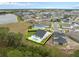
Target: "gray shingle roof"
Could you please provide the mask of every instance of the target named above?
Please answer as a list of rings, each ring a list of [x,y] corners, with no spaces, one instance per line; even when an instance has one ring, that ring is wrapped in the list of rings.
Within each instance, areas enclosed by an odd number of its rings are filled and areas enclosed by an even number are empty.
[[[61,21],[65,22],[69,22],[69,19],[64,19]]]
[[[53,35],[59,37],[64,36],[64,33],[54,32]]]
[[[41,38],[43,38],[43,37],[46,33],[46,31],[42,30],[36,30],[38,31],[34,34],[37,36]]]
[[[48,27],[48,26],[41,24],[36,24],[32,26],[35,27],[45,27],[43,28],[47,27]]]
[[[66,39],[65,39],[62,37],[58,37],[58,39],[55,39],[56,42],[64,44],[65,43],[67,43]]]
[[[67,43],[66,39],[62,37],[66,36],[64,34],[64,33],[55,32],[53,33],[54,37],[57,37],[57,39],[54,39],[54,41],[62,44]]]

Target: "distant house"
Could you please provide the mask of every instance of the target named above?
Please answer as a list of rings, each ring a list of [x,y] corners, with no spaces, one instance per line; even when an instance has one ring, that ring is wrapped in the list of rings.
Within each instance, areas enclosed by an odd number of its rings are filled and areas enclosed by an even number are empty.
[[[39,43],[43,40],[47,38],[51,33],[43,30],[37,30],[35,34],[28,38],[28,39],[36,42]]]
[[[65,39],[62,37],[58,37],[58,38],[54,40],[54,42],[55,44],[64,45],[67,43],[66,39]]]
[[[63,25],[62,23],[62,28],[65,29],[70,29],[71,24],[64,23]]]
[[[67,32],[71,31],[72,27],[71,28],[72,19],[66,18],[67,19],[63,18],[62,21],[62,32],[66,32],[67,30]]]
[[[62,18],[62,23],[67,23],[71,24],[73,20],[69,17],[70,18]]]
[[[32,27],[32,28],[37,29],[45,29],[49,27],[49,26],[42,24],[34,24]]]
[[[71,25],[74,30],[75,31],[79,31],[79,23],[77,22],[73,22],[72,25]]]
[[[66,33],[64,32],[68,31],[67,32],[71,31],[72,28],[71,25],[72,24],[64,23],[62,25],[62,32]]]
[[[76,27],[79,26],[79,23],[77,22],[72,22],[72,25]]]
[[[69,22],[69,19],[67,19],[63,18],[62,21],[65,22]]]
[[[58,22],[60,19],[58,17],[54,17],[53,22]]]

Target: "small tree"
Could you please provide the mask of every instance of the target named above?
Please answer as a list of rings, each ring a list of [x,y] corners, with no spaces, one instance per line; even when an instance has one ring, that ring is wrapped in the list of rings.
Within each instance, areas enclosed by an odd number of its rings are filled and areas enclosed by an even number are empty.
[[[25,20],[23,19],[22,16],[17,15],[17,18],[18,22],[23,21]]]
[[[24,54],[24,56],[29,57],[31,56],[32,58],[32,52],[30,51],[25,51]]]
[[[0,27],[0,45],[6,46],[6,45],[8,41],[7,37],[9,30],[8,28],[4,27]]]
[[[8,34],[8,38],[9,42],[8,40],[8,46],[18,47],[20,45],[22,37],[22,34],[18,33],[9,32],[11,33]]]

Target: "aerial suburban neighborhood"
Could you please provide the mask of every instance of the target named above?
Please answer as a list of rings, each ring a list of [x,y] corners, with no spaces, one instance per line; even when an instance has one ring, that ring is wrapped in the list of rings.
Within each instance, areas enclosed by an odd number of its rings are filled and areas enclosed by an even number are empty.
[[[0,9],[0,57],[74,57],[72,56],[76,57],[79,57],[79,9],[18,9],[14,8],[16,9]]]
[[[0,10],[0,26],[1,30],[3,28],[9,28],[10,32],[18,33],[22,34],[22,38],[21,43],[22,44],[26,46],[28,44],[35,46],[38,45],[46,46],[51,47],[53,47],[51,48],[56,47],[58,49],[59,49],[66,54],[70,54],[70,56],[73,52],[74,54],[74,50],[78,50],[79,48],[79,37],[78,39],[79,35],[79,10],[72,10],[56,9],[44,9],[46,10],[40,9],[39,10],[37,9],[33,10],[29,9],[27,10]],[[6,44],[8,44],[4,42],[6,41],[2,41]],[[9,46],[11,44],[10,42]],[[11,35],[13,35],[12,33]],[[11,42],[13,42],[12,40]],[[32,44],[36,44],[34,45]]]

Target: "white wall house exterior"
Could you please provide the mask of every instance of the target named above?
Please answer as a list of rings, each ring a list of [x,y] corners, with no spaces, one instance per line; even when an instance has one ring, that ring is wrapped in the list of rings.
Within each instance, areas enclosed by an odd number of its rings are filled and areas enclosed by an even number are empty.
[[[74,30],[75,31],[79,31],[79,23],[75,23],[71,26]]]

